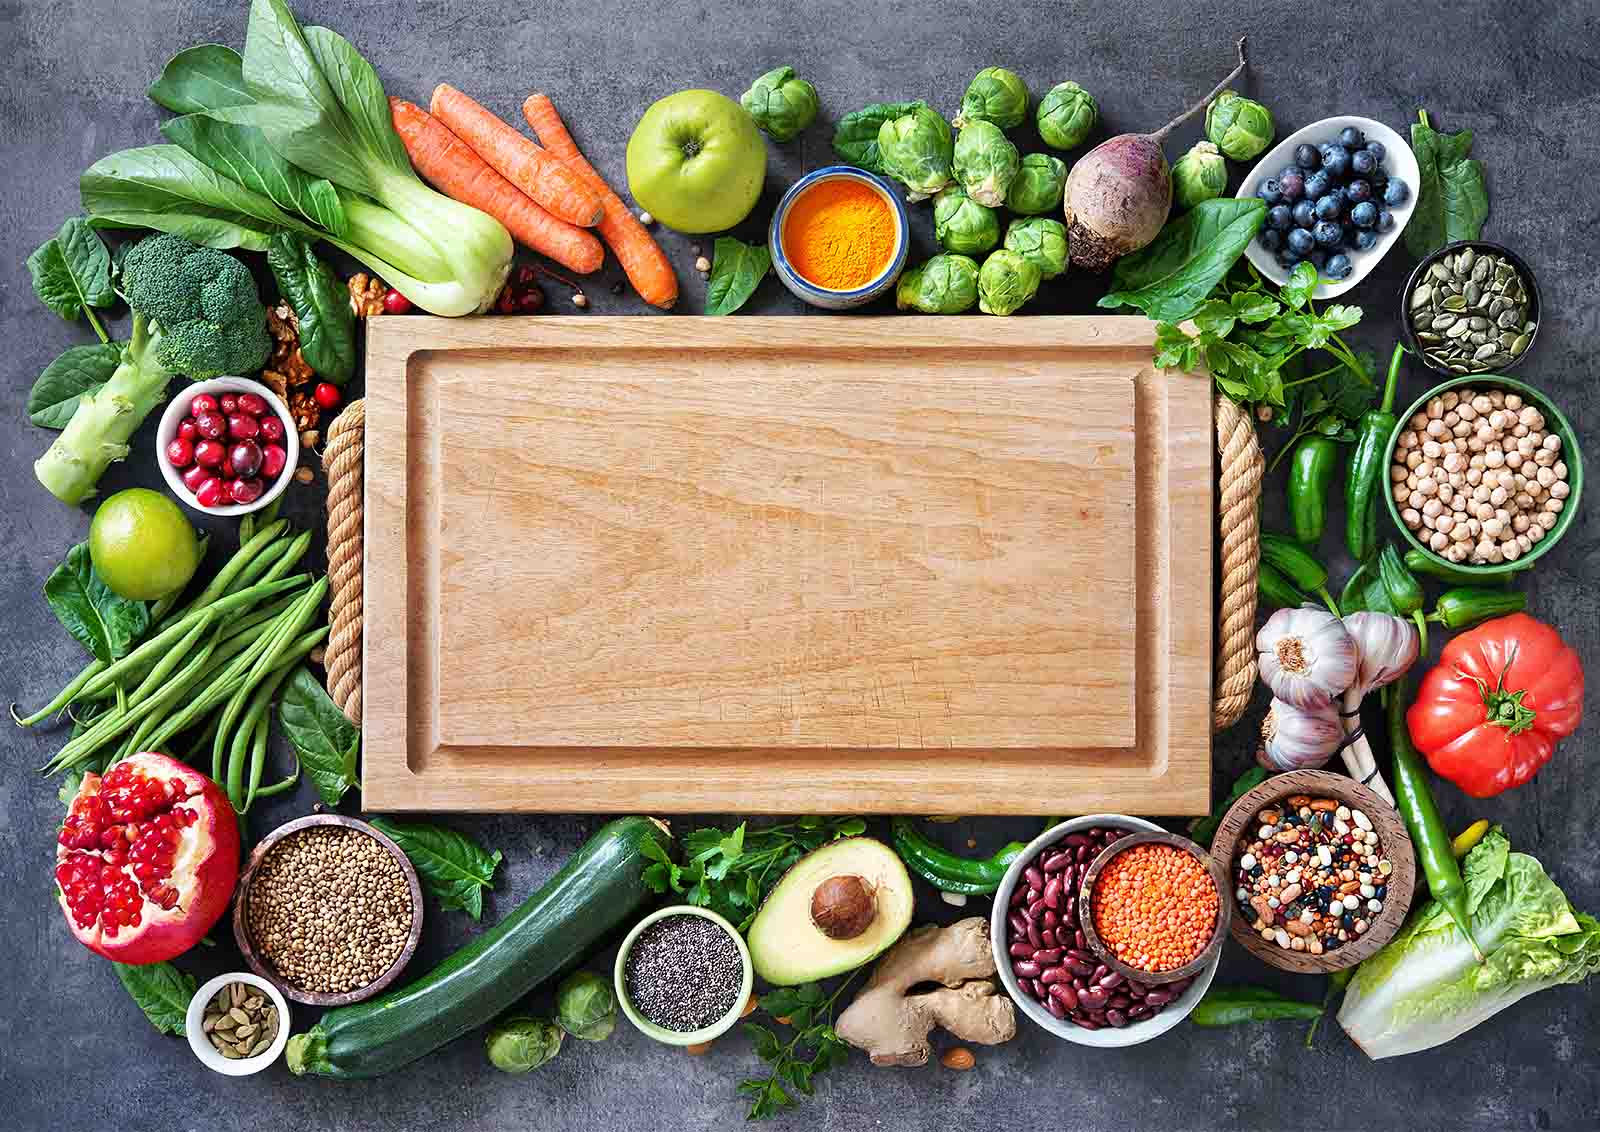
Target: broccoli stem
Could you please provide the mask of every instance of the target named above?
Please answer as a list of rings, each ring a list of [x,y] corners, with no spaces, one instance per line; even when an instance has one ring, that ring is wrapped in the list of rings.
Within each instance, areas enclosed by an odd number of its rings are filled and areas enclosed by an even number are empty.
[[[72,506],[93,494],[95,485],[111,462],[125,458],[129,451],[128,441],[149,413],[165,399],[167,385],[173,374],[158,363],[156,356],[161,337],[160,330],[135,311],[132,337],[114,374],[98,392],[84,395],[70,422],[35,465],[36,477],[55,497]]]

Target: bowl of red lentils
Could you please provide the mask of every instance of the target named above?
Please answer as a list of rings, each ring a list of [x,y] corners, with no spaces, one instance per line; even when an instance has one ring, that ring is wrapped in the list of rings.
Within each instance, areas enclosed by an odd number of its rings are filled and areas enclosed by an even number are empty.
[[[1227,875],[1197,843],[1163,830],[1129,834],[1105,846],[1091,862],[1081,883],[1079,901],[1091,910],[1082,923],[1091,950],[1111,969],[1130,979],[1161,985],[1193,977],[1214,961],[1227,934],[1231,905],[1225,898]]]
[[[1146,971],[1115,965],[1095,949],[1094,901],[1083,882],[1112,846],[1126,846],[1133,835],[1171,837],[1150,821],[1125,815],[1099,814],[1071,819],[1043,832],[1014,860],[996,893],[991,914],[991,941],[1001,983],[1023,1014],[1058,1037],[1079,1044],[1108,1048],[1136,1045],[1166,1033],[1186,1017],[1206,992],[1218,966],[1225,921],[1216,918],[1229,910],[1208,867],[1191,851],[1188,856],[1211,890],[1211,928],[1202,955],[1190,970]],[[1204,891],[1188,894],[1189,904],[1204,903]]]
[[[1325,973],[1354,966],[1383,947],[1398,931],[1411,904],[1416,870],[1412,844],[1398,813],[1371,789],[1342,774],[1304,769],[1272,777],[1238,799],[1225,816],[1212,842],[1211,861],[1227,870],[1226,898],[1234,905],[1232,936],[1256,957],[1277,968],[1302,973]]]

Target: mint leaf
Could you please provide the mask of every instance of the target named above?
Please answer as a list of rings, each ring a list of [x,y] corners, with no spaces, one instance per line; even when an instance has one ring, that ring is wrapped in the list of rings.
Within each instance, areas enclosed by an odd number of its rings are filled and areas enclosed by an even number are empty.
[[[503,857],[498,850],[488,853],[468,837],[451,829],[428,824],[401,824],[380,817],[372,819],[372,825],[396,842],[412,862],[426,890],[439,900],[443,910],[463,909],[475,921],[481,919],[483,891],[492,887],[494,874]]]

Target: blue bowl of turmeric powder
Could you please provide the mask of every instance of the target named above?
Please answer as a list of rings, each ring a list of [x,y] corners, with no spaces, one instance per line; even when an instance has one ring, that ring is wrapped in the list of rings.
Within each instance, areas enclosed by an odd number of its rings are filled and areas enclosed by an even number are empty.
[[[843,310],[860,306],[893,289],[909,253],[909,219],[896,189],[884,179],[854,167],[837,165],[816,170],[800,179],[784,194],[770,224],[769,241],[774,269],[786,287],[799,298],[822,309]]]

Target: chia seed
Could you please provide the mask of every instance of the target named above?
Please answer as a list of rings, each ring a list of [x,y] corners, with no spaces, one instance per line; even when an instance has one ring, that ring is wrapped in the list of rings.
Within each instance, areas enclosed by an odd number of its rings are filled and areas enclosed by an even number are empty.
[[[624,970],[624,984],[629,1001],[651,1023],[675,1032],[686,1033],[705,1028],[726,1015],[734,1007],[743,979],[743,961],[737,946],[724,927],[700,916],[680,914],[663,918],[646,928],[631,946]]]

